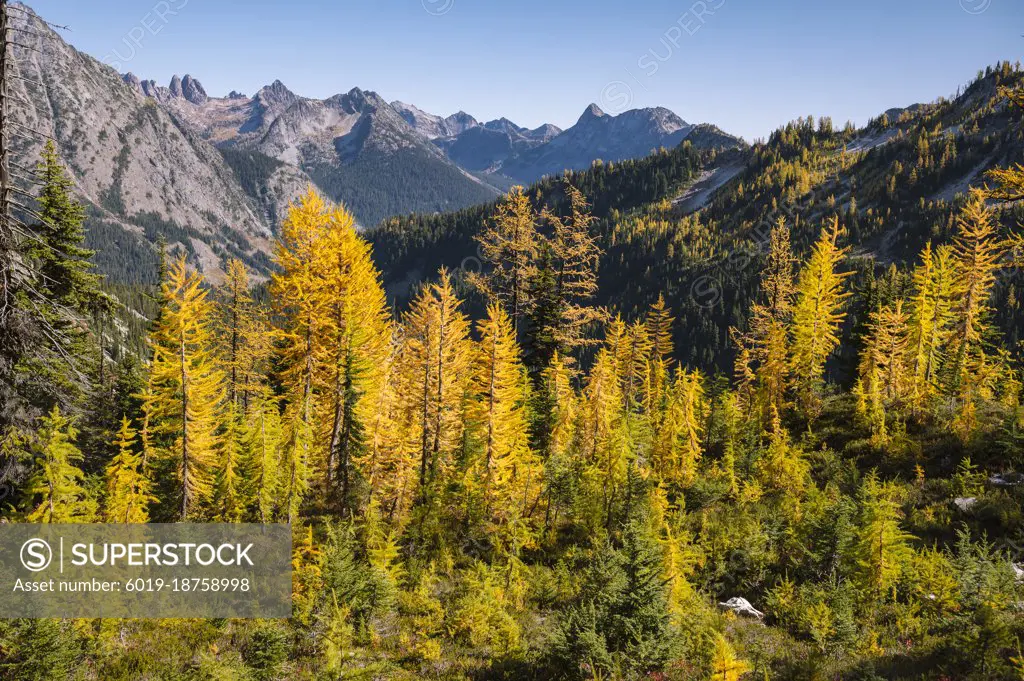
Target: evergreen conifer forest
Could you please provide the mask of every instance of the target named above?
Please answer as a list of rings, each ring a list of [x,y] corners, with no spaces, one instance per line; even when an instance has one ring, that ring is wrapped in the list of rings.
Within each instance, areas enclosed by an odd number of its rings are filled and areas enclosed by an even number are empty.
[[[923,185],[999,145],[993,135],[964,150],[931,131],[953,104],[938,104],[886,150],[848,151],[855,132],[801,119],[751,148],[698,150],[691,144],[515,187],[495,202],[459,212],[394,218],[363,232],[348,209],[313,187],[293,201],[274,238],[272,262],[265,271],[226,257],[222,277],[206,279],[180,246],[160,245],[152,285],[107,281],[95,270],[96,253],[85,245],[87,214],[52,143],[38,160],[33,230],[3,244],[4,296],[0,319],[0,513],[6,523],[291,523],[294,614],[288,619],[0,619],[0,678],[14,680],[536,679],[705,681],[931,679],[1024,680],[1024,403],[1021,327],[1024,84],[1020,70],[1007,62],[973,83],[971,123],[999,121],[1009,160],[950,201],[925,202]],[[744,170],[699,213],[680,216],[671,199],[704,168],[743,157]],[[842,173],[857,167],[859,195],[841,195]],[[809,197],[813,207],[785,214],[776,207]],[[896,219],[901,241],[875,239]],[[753,254],[732,272],[729,254],[741,250]],[[759,238],[749,236],[766,215],[772,218]]]

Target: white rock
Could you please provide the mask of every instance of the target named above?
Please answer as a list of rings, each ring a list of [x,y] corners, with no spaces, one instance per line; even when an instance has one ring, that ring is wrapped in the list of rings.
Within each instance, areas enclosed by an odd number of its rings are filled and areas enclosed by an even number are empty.
[[[972,508],[977,502],[977,499],[974,497],[959,497],[954,500],[954,503],[960,510],[965,512]]]
[[[740,597],[732,597],[728,601],[719,603],[719,607],[726,610],[730,610],[739,615],[754,617],[759,619],[763,618],[764,614],[753,607],[751,603],[744,598]]]

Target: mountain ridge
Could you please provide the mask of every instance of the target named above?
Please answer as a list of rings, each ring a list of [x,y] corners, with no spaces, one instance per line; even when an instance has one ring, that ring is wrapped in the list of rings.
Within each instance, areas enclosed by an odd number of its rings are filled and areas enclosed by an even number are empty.
[[[317,133],[300,123],[292,126],[290,150],[277,147],[261,148],[252,133],[267,134],[266,122],[285,115],[296,102],[306,102],[306,111],[291,112],[306,120],[316,116],[314,102],[346,102],[346,98],[366,97],[381,119],[378,125],[393,142],[388,151],[414,146],[429,159],[435,147],[475,183],[503,190],[516,183],[529,183],[564,170],[581,170],[598,160],[615,162],[644,155],[655,149],[677,145],[696,128],[665,107],[636,108],[611,116],[594,103],[587,106],[574,125],[564,130],[548,122],[530,130],[504,117],[483,122],[462,110],[448,116],[437,115],[400,100],[386,102],[373,91],[357,88],[320,100],[298,96],[277,80],[259,90],[251,99],[234,92],[226,98],[208,97],[197,79],[187,76],[165,88],[144,80],[140,91],[176,113],[217,144],[236,146],[262,152],[292,165],[326,169],[323,140],[316,144],[322,152],[309,159],[298,152],[305,136]],[[712,140],[698,139],[696,144],[744,144],[741,139],[720,131]],[[358,144],[351,139],[342,141],[340,148],[350,153],[351,160],[358,157]],[[240,107],[252,106],[251,119],[240,123],[236,118]],[[412,130],[426,146],[410,141],[407,131]],[[127,73],[124,80],[135,86],[139,78]],[[185,81],[192,84],[192,95],[186,95]],[[351,128],[344,126],[335,131],[347,135]],[[392,117],[384,109],[396,112],[399,118]],[[330,127],[325,120],[320,127]]]
[[[165,85],[133,73],[120,74],[63,40],[27,6],[21,5],[22,23],[40,36],[13,52],[25,73],[45,86],[39,90],[20,81],[14,92],[31,103],[15,112],[15,121],[52,135],[88,210],[88,245],[98,249],[99,268],[117,281],[149,281],[155,270],[155,242],[162,236],[213,280],[217,280],[226,257],[240,257],[258,273],[266,274],[275,230],[285,216],[289,202],[311,186],[350,208],[364,228],[396,214],[445,212],[491,201],[513,184],[527,184],[543,173],[587,167],[596,160],[621,158],[614,140],[596,139],[592,149],[577,149],[565,141],[588,138],[573,128],[564,131],[549,123],[530,130],[505,117],[482,122],[463,111],[439,118],[408,105],[387,102],[374,91],[357,87],[321,100],[301,96],[276,79],[249,96],[235,90],[222,97],[212,96],[193,74],[175,75]],[[641,154],[680,137],[677,129],[660,130],[656,119],[638,125],[657,137],[644,143]],[[20,150],[18,161],[31,168],[40,156],[41,140],[33,140]],[[656,118],[641,112],[607,119]],[[423,128],[426,124],[435,125],[438,136]],[[523,172],[508,174],[508,167],[517,165]],[[659,117],[670,121],[675,114],[665,111]],[[714,143],[730,144],[724,133]]]

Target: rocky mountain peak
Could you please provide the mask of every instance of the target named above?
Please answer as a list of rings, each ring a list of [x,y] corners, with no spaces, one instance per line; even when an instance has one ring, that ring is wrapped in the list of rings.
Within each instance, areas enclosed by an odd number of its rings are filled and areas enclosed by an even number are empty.
[[[354,108],[358,110],[363,108],[369,103],[376,104],[375,98],[375,93],[364,91],[358,87],[353,87],[347,94],[346,96]]]
[[[689,126],[683,119],[669,109],[662,107],[656,107],[652,108],[636,110],[638,114],[647,118],[661,130],[667,133],[673,132]]]
[[[197,105],[205,103],[208,98],[206,91],[198,80],[187,74],[182,78],[176,75],[173,76],[168,87],[159,86],[154,80],[141,80],[134,74],[130,72],[122,75],[122,80],[131,88],[146,97],[152,98],[163,104],[176,99],[183,99]]]
[[[473,116],[461,110],[443,119],[450,135],[457,135],[466,130],[479,126],[479,122]]]
[[[530,131],[531,135],[537,138],[549,139],[561,133],[563,131],[556,126],[548,123],[549,124],[544,124]]]
[[[287,106],[294,102],[298,97],[279,80],[275,80],[269,85],[265,86],[258,91],[254,98],[261,100],[265,105],[276,105]]]
[[[186,74],[182,80],[180,85],[181,89],[181,96],[185,99],[197,105],[205,103],[208,98],[207,94],[201,83],[190,75]]]
[[[577,125],[585,123],[600,118],[607,116],[596,103],[591,103],[584,111],[578,120]]]
[[[516,132],[514,133],[522,132],[524,129],[514,123],[507,118],[504,117],[484,123],[484,127],[491,130],[495,130],[510,133]]]

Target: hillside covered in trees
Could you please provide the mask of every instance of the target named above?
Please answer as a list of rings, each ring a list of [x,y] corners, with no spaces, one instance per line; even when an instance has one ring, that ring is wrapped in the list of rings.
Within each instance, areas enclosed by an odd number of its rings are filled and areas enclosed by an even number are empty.
[[[714,679],[1021,679],[1024,674],[1024,412],[1018,338],[1021,232],[1011,223],[1024,192],[1024,167],[1015,160],[1024,95],[1019,72],[1007,65],[983,77],[957,101],[958,125],[1006,120],[1004,138],[946,152],[931,131],[952,115],[949,102],[875,127],[894,141],[867,151],[852,150],[852,133],[805,119],[751,149],[698,153],[688,146],[515,189],[493,206],[434,218],[403,218],[362,236],[351,214],[311,191],[293,204],[276,240],[271,279],[261,287],[239,259],[225,262],[226,279],[213,287],[174,249],[163,249],[153,291],[104,289],[82,242],[85,214],[52,147],[38,168],[44,183],[27,229],[0,243],[5,287],[0,317],[0,442],[4,520],[19,522],[290,522],[294,530],[292,618],[285,620],[0,620],[0,676],[6,679]],[[958,198],[929,200],[945,168],[974,153],[1012,157]],[[672,196],[708,169],[744,165],[702,212],[680,215]],[[143,347],[133,347],[118,308],[133,294],[150,313]],[[833,175],[832,163],[858,172]]]
[[[906,273],[927,241],[948,243],[954,234],[956,216],[968,198],[968,187],[984,185],[987,170],[1023,163],[1024,115],[999,94],[999,89],[1018,87],[1024,77],[1017,66],[1004,62],[983,71],[958,96],[881,115],[864,128],[835,127],[830,119],[804,118],[787,125],[753,147],[701,151],[685,144],[635,161],[596,165],[589,170],[566,175],[593,203],[594,232],[602,251],[597,302],[631,318],[641,315],[661,294],[672,301],[677,322],[674,340],[680,360],[706,370],[729,370],[733,354],[729,328],[745,318],[755,295],[772,228],[781,216],[790,226],[795,251],[804,256],[817,237],[822,219],[839,214],[848,232],[852,289],[861,293],[852,301],[846,331],[860,333],[880,289],[905,283],[881,282],[890,263]],[[367,232],[389,293],[402,307],[419,281],[432,279],[439,264],[449,267],[458,279],[482,265],[474,238],[481,230],[492,207],[485,206],[447,214],[396,217]],[[997,323],[1015,347],[1024,326],[1020,278],[1003,277],[995,287]],[[560,178],[550,178],[527,189],[536,209],[564,203]],[[1006,229],[1024,219],[1019,204],[1001,201],[992,205],[996,220]],[[855,354],[842,352],[842,372],[851,377],[856,361]],[[470,296],[470,303],[482,310],[483,300]],[[717,191],[699,191],[710,183]]]

